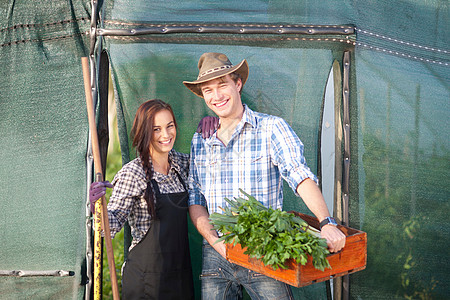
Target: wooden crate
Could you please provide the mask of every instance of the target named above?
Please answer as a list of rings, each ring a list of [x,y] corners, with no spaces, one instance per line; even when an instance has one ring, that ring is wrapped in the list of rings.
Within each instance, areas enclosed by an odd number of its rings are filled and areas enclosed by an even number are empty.
[[[337,253],[329,254],[327,258],[332,268],[323,271],[317,270],[312,263],[312,257],[309,257],[307,264],[301,265],[292,260],[287,263],[288,269],[282,269],[274,270],[270,267],[266,266],[259,260],[250,257],[244,253],[246,249],[242,249],[240,245],[233,246],[232,244],[226,244],[227,252],[227,260],[231,262],[286,283],[293,286],[298,287],[306,286],[314,283],[324,281],[362,270],[366,267],[367,253],[367,236],[365,232],[348,227],[339,225],[338,227],[346,236],[346,243],[344,248]],[[319,229],[319,223],[317,219],[311,216],[296,212],[292,212],[303,219],[311,226]]]

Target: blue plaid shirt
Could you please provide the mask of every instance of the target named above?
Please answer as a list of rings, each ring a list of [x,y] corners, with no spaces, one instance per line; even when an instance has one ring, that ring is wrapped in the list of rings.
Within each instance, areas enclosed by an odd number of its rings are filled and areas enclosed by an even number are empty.
[[[264,205],[276,209],[281,209],[283,204],[282,179],[285,179],[297,195],[296,190],[299,183],[308,178],[317,182],[317,178],[310,170],[303,155],[303,144],[289,125],[281,118],[253,111],[245,105],[243,117],[237,126],[227,146],[226,146],[217,138],[216,133],[206,140],[202,139],[201,134],[195,133],[191,145],[190,170],[188,182],[189,188],[189,205],[201,205],[206,207],[211,215],[215,212],[222,213],[219,207],[228,206],[224,198],[232,199],[243,195],[239,193],[239,188],[253,196]]]

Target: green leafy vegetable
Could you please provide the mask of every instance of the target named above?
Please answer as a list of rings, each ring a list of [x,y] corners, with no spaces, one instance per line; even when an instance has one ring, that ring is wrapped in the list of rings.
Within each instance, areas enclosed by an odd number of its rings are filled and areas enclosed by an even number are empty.
[[[239,189],[249,199],[239,198],[232,200],[225,198],[229,206],[222,208],[224,214],[214,213],[210,215],[210,219],[215,229],[225,234],[218,240],[227,243],[239,244],[247,249],[244,253],[254,258],[260,259],[266,266],[270,266],[275,270],[279,268],[287,269],[286,263],[290,259],[294,259],[298,263],[305,265],[310,254],[313,259],[313,265],[316,269],[323,270],[330,267],[329,263],[326,257],[329,253],[325,239],[320,238],[320,232],[316,229],[310,226],[302,219],[290,213],[265,207],[252,196]]]

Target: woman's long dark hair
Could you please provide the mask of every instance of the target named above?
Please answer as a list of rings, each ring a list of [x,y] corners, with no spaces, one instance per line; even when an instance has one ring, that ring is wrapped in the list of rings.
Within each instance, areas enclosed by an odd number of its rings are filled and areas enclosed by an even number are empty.
[[[153,175],[152,172],[152,168],[150,158],[150,147],[152,139],[154,118],[157,113],[163,110],[168,110],[171,114],[174,120],[175,128],[177,128],[175,117],[172,109],[170,105],[158,99],[151,99],[141,104],[136,113],[136,114],[131,131],[131,136],[133,140],[132,146],[135,148],[142,162],[147,181],[147,187],[144,196],[148,207],[148,211],[152,218],[156,218],[155,211],[155,201],[151,181]]]

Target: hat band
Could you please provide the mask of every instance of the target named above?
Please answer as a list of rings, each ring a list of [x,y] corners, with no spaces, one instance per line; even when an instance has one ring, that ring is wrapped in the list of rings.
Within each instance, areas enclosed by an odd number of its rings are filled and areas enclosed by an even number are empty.
[[[227,65],[223,66],[211,69],[204,72],[199,75],[197,79],[198,80],[204,76],[209,74],[215,72],[225,69],[228,69],[233,67],[233,65]]]

